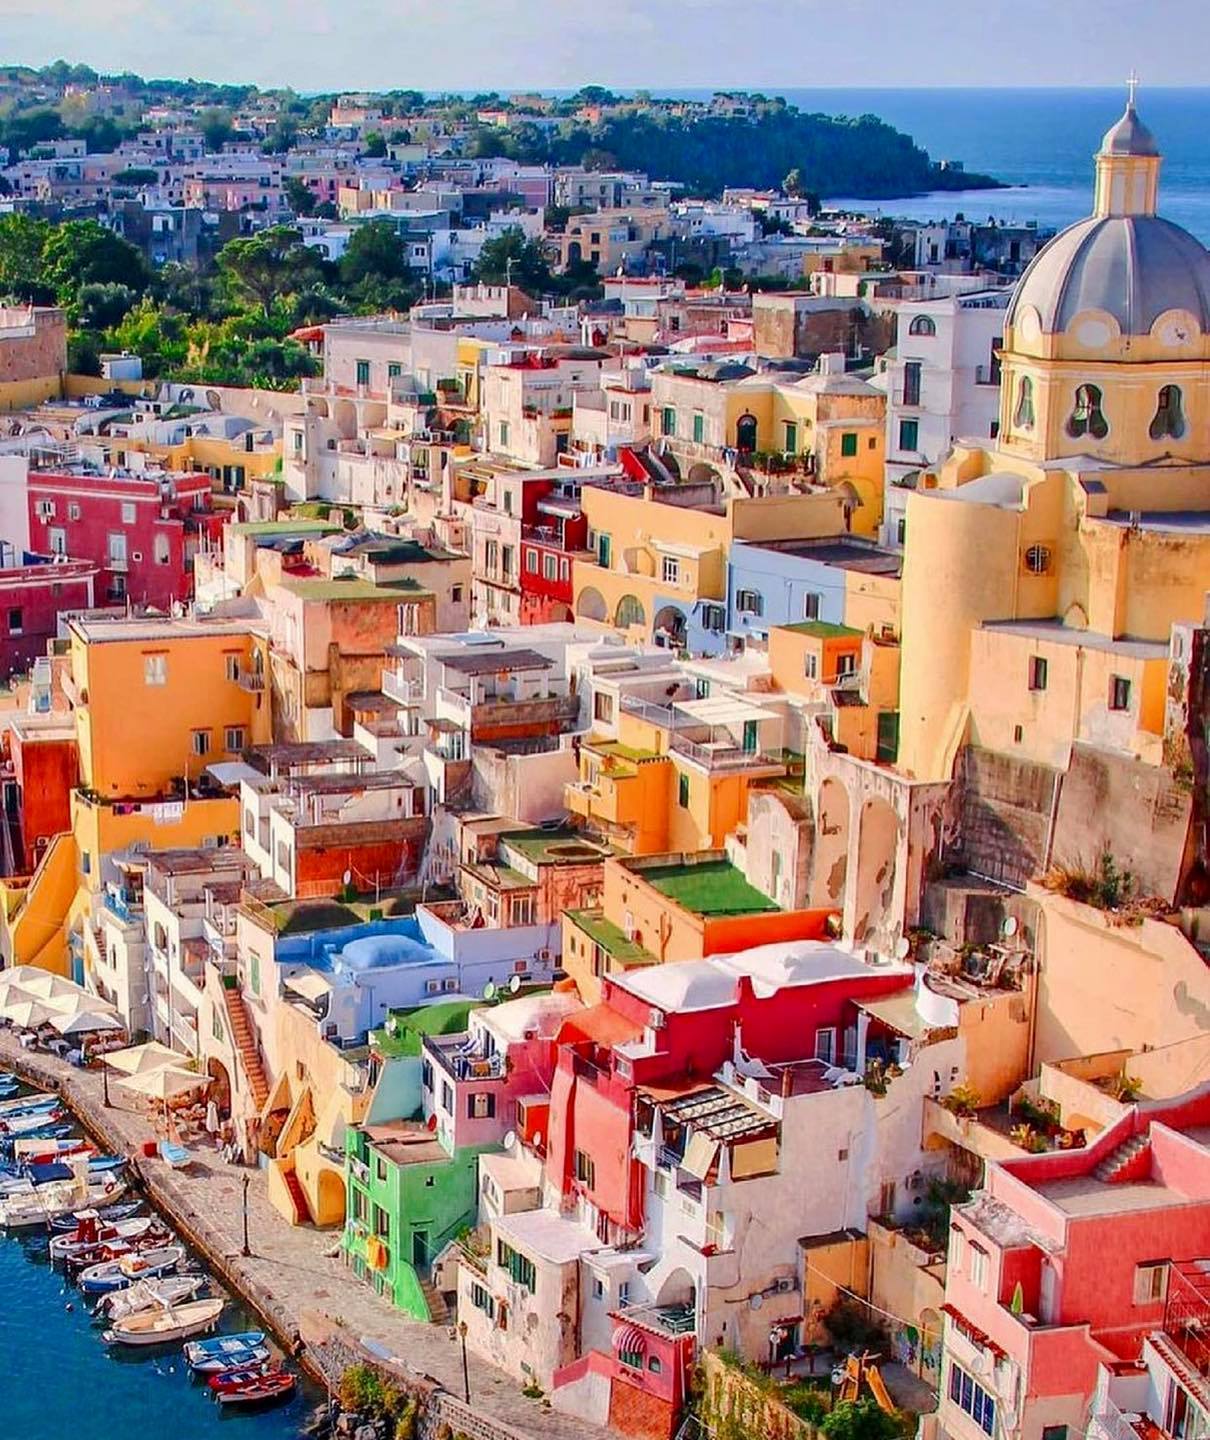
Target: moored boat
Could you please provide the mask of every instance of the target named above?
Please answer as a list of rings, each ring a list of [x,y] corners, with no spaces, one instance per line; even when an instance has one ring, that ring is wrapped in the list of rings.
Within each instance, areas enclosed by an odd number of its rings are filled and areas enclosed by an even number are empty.
[[[79,1289],[88,1294],[102,1294],[112,1290],[124,1289],[136,1281],[167,1274],[178,1266],[185,1257],[184,1247],[178,1245],[169,1245],[141,1252],[131,1251],[89,1267],[82,1271],[78,1278]]]
[[[107,1343],[142,1347],[173,1343],[202,1333],[213,1328],[221,1315],[225,1302],[217,1298],[190,1301],[180,1305],[141,1311],[118,1320],[103,1334]]]
[[[293,1392],[296,1382],[293,1374],[285,1370],[270,1372],[258,1378],[252,1378],[236,1386],[216,1391],[215,1398],[221,1406],[253,1406],[288,1397]]]
[[[133,1200],[110,1205],[99,1208],[93,1212],[101,1223],[114,1223],[137,1215],[143,1208],[143,1201]],[[81,1210],[74,1213],[68,1213],[54,1218],[51,1223],[51,1228],[56,1231],[63,1232],[74,1230],[77,1226],[82,1215],[87,1212]]]
[[[180,1304],[196,1297],[207,1282],[206,1275],[169,1275],[156,1279],[140,1280],[126,1289],[111,1291],[101,1296],[96,1306],[96,1314],[111,1320],[115,1320],[144,1311]]]
[[[215,1374],[244,1369],[261,1363],[270,1357],[264,1333],[255,1331],[221,1336],[184,1346],[184,1355],[189,1366],[198,1373]]]
[[[146,1235],[156,1223],[153,1217],[136,1217],[108,1225],[99,1223],[95,1215],[85,1216],[74,1231],[52,1235],[49,1245],[51,1260],[72,1260],[89,1251],[114,1243],[129,1243]]]

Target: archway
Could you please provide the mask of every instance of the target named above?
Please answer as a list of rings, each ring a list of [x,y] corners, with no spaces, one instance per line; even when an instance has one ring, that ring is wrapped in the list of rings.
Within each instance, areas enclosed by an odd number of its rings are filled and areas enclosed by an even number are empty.
[[[812,872],[812,905],[816,907],[833,907],[842,910],[844,905],[851,826],[850,801],[847,790],[841,781],[830,777],[824,780],[819,789],[816,807],[816,823]]]
[[[890,947],[890,923],[895,882],[899,825],[895,811],[885,800],[871,799],[863,806],[858,841],[858,860],[854,902],[853,940],[859,942],[865,939]]]
[[[583,250],[581,242],[574,240],[568,243],[567,252],[567,263],[569,266],[583,261]]]
[[[625,594],[619,600],[616,608],[614,622],[618,628],[623,629],[645,625],[646,621],[644,606],[633,594]]]
[[[346,1205],[346,1193],[343,1179],[337,1171],[325,1165],[320,1168],[318,1174],[316,1223],[322,1226],[343,1224]]]
[[[687,622],[685,614],[676,606],[669,605],[663,607],[656,613],[653,626],[653,638],[656,644],[673,649],[684,649],[687,642]]]
[[[586,586],[580,593],[576,600],[576,615],[581,618],[602,623],[607,622],[608,612],[604,598],[596,587]]]
[[[920,1377],[935,1387],[940,1381],[943,1327],[941,1317],[936,1310],[927,1307],[921,1311],[919,1320],[918,1359]]]
[[[742,453],[752,453],[757,450],[758,428],[758,420],[750,412],[746,412],[736,421],[736,448]]]
[[[708,483],[716,486],[721,484],[721,477],[718,470],[714,466],[704,462],[697,462],[690,467],[687,478],[690,484],[703,484]]]
[[[231,1099],[232,1089],[229,1073],[223,1063],[214,1056],[207,1059],[207,1073],[213,1082],[209,1088],[208,1099],[213,1101],[220,1115],[225,1117],[231,1114]]]
[[[552,601],[549,606],[546,619],[548,623],[560,623],[573,621],[574,617],[571,607],[562,601]]]
[[[659,1289],[656,1302],[659,1307],[677,1305],[694,1306],[696,1298],[696,1288],[692,1278],[684,1268],[678,1267],[672,1271],[665,1278]]]

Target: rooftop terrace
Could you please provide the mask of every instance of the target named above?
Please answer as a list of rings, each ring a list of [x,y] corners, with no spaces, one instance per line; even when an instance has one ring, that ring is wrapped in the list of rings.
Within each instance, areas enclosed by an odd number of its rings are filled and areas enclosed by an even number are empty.
[[[704,916],[756,914],[780,910],[779,906],[749,883],[740,871],[728,861],[720,860],[693,864],[682,863],[644,868],[637,872],[641,878],[667,898],[694,914]]]

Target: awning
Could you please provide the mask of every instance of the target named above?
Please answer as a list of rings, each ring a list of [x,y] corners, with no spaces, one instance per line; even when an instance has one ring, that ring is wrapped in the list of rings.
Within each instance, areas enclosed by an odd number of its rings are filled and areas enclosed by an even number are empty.
[[[308,1001],[318,1001],[328,996],[332,988],[329,980],[318,972],[309,970],[299,975],[284,980],[285,987]]]
[[[615,1352],[620,1355],[644,1355],[647,1349],[647,1338],[643,1331],[634,1325],[624,1323],[616,1327],[613,1333],[612,1341]]]
[[[761,721],[775,718],[774,713],[737,697],[718,696],[697,700],[677,702],[677,709],[703,724],[724,725],[750,721]]]
[[[574,1043],[578,1041],[589,1041],[606,1047],[634,1040],[642,1033],[643,1027],[630,1020],[606,1004],[598,1004],[568,1017],[561,1026],[558,1038],[558,1044]]]
[[[955,1306],[947,1302],[940,1307],[942,1312],[951,1318],[968,1340],[980,1347],[986,1349],[999,1359],[1006,1356],[1005,1350],[995,1342],[981,1329],[968,1320]]]
[[[704,1181],[718,1153],[719,1142],[700,1132],[694,1132],[691,1136],[680,1168],[698,1179]]]
[[[924,1035],[929,1028],[918,1012],[914,990],[908,989],[901,993],[869,1000],[857,1000],[857,1007],[899,1034],[911,1039]]]

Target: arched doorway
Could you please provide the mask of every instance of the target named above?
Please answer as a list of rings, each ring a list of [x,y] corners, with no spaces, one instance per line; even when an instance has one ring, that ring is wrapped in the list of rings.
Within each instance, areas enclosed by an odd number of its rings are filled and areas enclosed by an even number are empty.
[[[919,1319],[918,1354],[918,1372],[921,1378],[936,1388],[940,1383],[943,1327],[941,1317],[936,1310],[927,1307],[921,1311]]]
[[[696,1288],[692,1278],[684,1268],[678,1267],[669,1273],[660,1286],[656,1303],[660,1306],[684,1305],[694,1306],[696,1298]]]
[[[646,621],[644,606],[633,594],[625,594],[620,599],[616,608],[614,622],[618,628],[623,629],[645,625]]]
[[[209,1057],[207,1063],[207,1074],[213,1079],[208,1091],[208,1099],[214,1102],[220,1116],[227,1117],[231,1112],[231,1096],[232,1092],[229,1074],[224,1064],[215,1057]]]
[[[580,593],[576,600],[576,615],[581,618],[602,623],[606,623],[608,616],[608,612],[605,601],[599,590],[591,586],[586,586]]]
[[[570,606],[560,601],[552,601],[549,605],[546,617],[547,623],[560,623],[573,621],[574,617]]]
[[[653,638],[656,644],[673,649],[684,649],[687,642],[687,623],[686,616],[677,606],[663,606],[656,614],[653,627]]]
[[[743,453],[752,453],[757,450],[758,424],[756,417],[749,412],[745,412],[736,422],[736,448]]]
[[[322,1226],[343,1224],[346,1205],[346,1194],[343,1179],[335,1170],[323,1165],[318,1172],[316,1223]]]
[[[858,862],[854,900],[853,940],[860,941],[867,939],[889,949],[893,897],[895,884],[898,820],[893,808],[883,799],[871,799],[863,806],[858,841]]]
[[[812,878],[812,906],[844,908],[851,825],[849,795],[842,782],[830,777],[823,781],[818,792]]]

